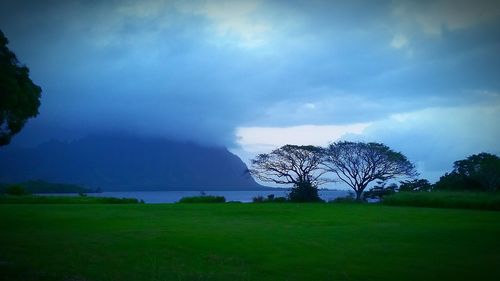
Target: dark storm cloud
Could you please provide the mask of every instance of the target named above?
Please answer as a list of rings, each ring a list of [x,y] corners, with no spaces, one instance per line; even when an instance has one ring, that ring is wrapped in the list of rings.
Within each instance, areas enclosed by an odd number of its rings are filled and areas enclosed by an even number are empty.
[[[88,132],[113,130],[191,140],[200,142],[233,145],[235,128],[243,126],[292,126],[306,124],[346,124],[382,120],[395,113],[413,112],[427,108],[499,103],[499,14],[494,2],[446,1],[421,2],[403,1],[208,1],[3,1],[0,11],[0,26],[11,41],[10,46],[31,69],[32,78],[44,88],[40,117],[31,120],[17,141],[35,136],[48,137],[67,134],[80,135]]]

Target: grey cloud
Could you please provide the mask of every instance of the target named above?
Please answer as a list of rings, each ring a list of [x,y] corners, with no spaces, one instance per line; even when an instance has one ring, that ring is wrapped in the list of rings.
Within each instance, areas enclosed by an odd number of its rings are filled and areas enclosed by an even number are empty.
[[[11,47],[32,70],[32,78],[44,88],[40,117],[32,121],[16,140],[62,135],[64,128],[73,135],[102,130],[128,131],[139,134],[153,134],[202,142],[230,145],[234,144],[234,131],[236,127],[248,124],[259,126],[290,126],[304,124],[343,124],[380,120],[394,113],[417,110],[432,106],[474,104],[486,99],[470,93],[477,90],[498,91],[499,85],[498,19],[470,24],[465,28],[443,30],[439,37],[430,37],[423,32],[418,22],[404,22],[395,15],[393,1],[270,1],[258,6],[251,19],[268,23],[270,27],[269,44],[252,49],[239,48],[237,44],[225,44],[238,37],[217,34],[214,19],[202,14],[183,10],[176,1],[147,1],[140,5],[131,1],[76,1],[4,1],[0,10],[0,26],[11,41]],[[408,37],[408,45],[399,50],[389,46],[393,36],[400,33]],[[306,103],[317,104],[315,111],[301,108]],[[224,36],[219,45],[214,43],[220,36]]]
[[[453,162],[465,158],[470,155],[485,152],[496,154],[500,153],[498,142],[500,130],[495,121],[500,119],[500,104],[497,96],[497,102],[491,105],[486,104],[475,106],[462,106],[443,108],[432,108],[394,116],[375,122],[360,135],[353,134],[344,136],[345,139],[384,142],[396,150],[401,151],[412,161],[416,163],[421,174],[433,181],[452,169]]]

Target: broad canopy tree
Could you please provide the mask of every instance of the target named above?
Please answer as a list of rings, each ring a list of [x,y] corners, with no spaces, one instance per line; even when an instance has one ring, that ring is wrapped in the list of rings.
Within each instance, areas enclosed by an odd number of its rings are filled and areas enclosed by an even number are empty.
[[[417,174],[415,167],[403,154],[394,151],[384,144],[378,143],[369,143],[341,141],[329,145],[326,150],[323,163],[325,170],[332,173],[341,181],[345,183],[354,190],[356,196],[356,200],[362,200],[363,192],[371,182],[376,181],[386,182],[387,180],[402,176],[403,177],[415,177]]]
[[[383,182],[398,177],[413,177],[417,175],[414,165],[402,154],[392,150],[384,144],[376,143],[348,142],[344,141],[330,144],[326,149],[314,146],[308,146],[286,145],[267,154],[259,154],[251,163],[250,172],[261,181],[272,182],[280,184],[293,184],[291,196],[298,192],[304,194],[312,190],[317,195],[317,186],[334,180],[323,177],[327,173],[332,173],[341,181],[345,183],[355,191],[357,200],[361,200],[364,191],[371,182],[378,181]],[[306,199],[313,198],[306,195]]]
[[[40,103],[41,88],[32,82],[29,76],[29,69],[25,66],[20,64],[15,54],[7,48],[8,40],[0,29],[0,146],[8,144],[13,136],[21,130],[28,119],[37,116]]]
[[[323,157],[322,148],[311,146],[285,145],[267,154],[261,154],[251,161],[251,166],[250,173],[260,180],[266,182],[271,182],[279,184],[292,184],[294,187],[290,195],[290,199],[297,201],[316,201],[320,199],[317,193],[317,186],[328,181],[321,177],[325,172],[321,167]]]
[[[483,190],[488,191],[497,191],[500,186],[500,158],[496,155],[482,152],[478,154],[472,155],[463,160],[457,161],[454,164],[454,172],[465,177],[470,179],[471,181],[476,182],[480,185]]]
[[[444,175],[440,179],[435,185],[435,190],[459,190],[482,191],[498,191],[500,188],[500,158],[496,155],[482,152],[478,154],[472,155],[465,159],[454,162],[453,171]]]

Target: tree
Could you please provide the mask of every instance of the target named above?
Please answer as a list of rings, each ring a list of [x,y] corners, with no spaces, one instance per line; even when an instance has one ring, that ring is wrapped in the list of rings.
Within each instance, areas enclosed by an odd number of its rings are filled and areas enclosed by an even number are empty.
[[[319,196],[318,191],[316,186],[309,182],[305,182],[298,184],[294,185],[294,186],[288,195],[289,200],[295,202],[315,202],[322,201],[322,200]]]
[[[323,163],[326,171],[331,172],[340,180],[352,188],[356,194],[356,200],[362,200],[362,196],[363,192],[370,183],[377,180],[384,182],[393,178],[402,176],[409,177],[413,177],[417,175],[414,165],[401,153],[395,152],[385,145],[380,143],[370,143],[342,141],[330,144],[325,151],[325,155]]]
[[[315,146],[309,146],[285,145],[267,154],[261,154],[251,161],[251,166],[250,173],[260,180],[267,182],[271,182],[279,184],[292,184],[293,188],[289,198],[294,201],[320,201],[317,191],[317,186],[326,182],[321,176],[326,172],[321,169],[322,157],[322,149]]]
[[[412,180],[400,181],[399,191],[401,192],[422,191],[426,191],[424,192],[430,191],[432,190],[432,186],[427,179],[416,179]]]
[[[379,181],[378,180],[377,185],[374,186],[369,190],[364,193],[365,198],[369,198],[381,200],[384,196],[387,196],[395,193],[398,188],[397,184],[393,183],[392,183],[387,186],[386,187],[387,182]]]
[[[21,130],[28,119],[37,116],[40,103],[41,88],[33,83],[29,77],[29,69],[25,66],[20,64],[15,54],[7,48],[8,40],[0,29],[0,146],[8,144],[13,136]]]
[[[475,184],[476,183],[468,183],[466,178],[456,173],[452,172],[450,173],[445,173],[445,175],[441,176],[439,180],[437,181],[433,190],[436,191],[444,191],[449,190],[462,191],[470,189],[467,187],[471,187],[474,188]]]
[[[468,157],[465,159],[454,162],[454,168],[452,172],[443,176],[436,184],[436,190],[460,190],[483,191],[498,191],[500,188],[500,158],[495,155],[487,153],[479,153]]]

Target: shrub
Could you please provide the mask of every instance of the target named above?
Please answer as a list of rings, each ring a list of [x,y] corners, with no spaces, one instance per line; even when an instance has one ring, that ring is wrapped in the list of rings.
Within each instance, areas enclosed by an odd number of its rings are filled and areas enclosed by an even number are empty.
[[[259,195],[257,196],[252,198],[253,203],[260,203],[264,202],[265,198],[261,195]]]
[[[284,197],[277,197],[273,199],[272,202],[279,203],[283,203],[288,202],[288,199]]]
[[[382,204],[388,205],[405,206],[425,207],[448,208],[484,209],[485,210],[500,210],[500,195],[496,193],[457,191],[453,192],[449,191],[436,191],[434,192],[401,192],[388,196],[383,199]]]
[[[288,196],[289,200],[295,202],[322,202],[323,200],[319,197],[317,187],[313,185],[309,182],[305,182],[294,186]]]
[[[260,195],[255,197],[253,197],[252,201],[255,203],[281,203],[288,202],[287,198],[283,197],[275,197],[275,195],[274,194],[270,194],[266,198]]]
[[[226,201],[225,197],[221,196],[194,196],[190,197],[184,197],[179,200],[179,203],[223,203]]]
[[[5,191],[6,194],[11,195],[17,196],[28,195],[29,193],[23,186],[19,185],[12,185],[8,187],[7,187]]]
[[[111,204],[133,204],[144,203],[142,200],[142,202],[139,200],[135,198],[124,198],[106,197],[102,197],[102,203]],[[85,197],[89,198],[86,196],[81,196],[85,198]],[[99,197],[95,197],[93,198],[97,198]]]
[[[367,199],[375,199],[379,200],[383,198],[385,196],[387,196],[396,192],[397,186],[397,185],[393,183],[386,187],[386,184],[383,182],[379,182],[377,186],[375,186],[369,190],[364,192],[364,198]]]

